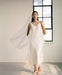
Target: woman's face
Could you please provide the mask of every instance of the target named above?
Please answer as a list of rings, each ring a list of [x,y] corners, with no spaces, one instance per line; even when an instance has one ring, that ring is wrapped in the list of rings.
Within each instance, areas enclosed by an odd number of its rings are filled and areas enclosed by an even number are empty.
[[[35,19],[37,19],[38,15],[35,11],[32,17]]]

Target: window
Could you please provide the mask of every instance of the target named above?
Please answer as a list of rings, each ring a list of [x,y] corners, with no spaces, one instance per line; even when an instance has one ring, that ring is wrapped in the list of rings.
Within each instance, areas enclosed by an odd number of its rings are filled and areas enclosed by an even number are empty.
[[[39,21],[43,21],[44,26],[46,30],[46,35],[44,36],[45,42],[53,42],[53,12],[52,8],[53,2],[52,0],[33,0],[33,11],[37,11],[38,13],[38,17]]]

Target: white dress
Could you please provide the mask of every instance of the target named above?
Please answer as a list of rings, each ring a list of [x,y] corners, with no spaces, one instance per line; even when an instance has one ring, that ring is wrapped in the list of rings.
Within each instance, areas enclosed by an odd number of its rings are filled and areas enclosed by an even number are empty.
[[[39,22],[37,25],[34,25],[32,22],[31,25],[31,29],[30,27],[31,31],[29,34],[31,35],[29,36],[30,38],[30,56],[29,61],[32,65],[37,64],[35,65],[40,65],[42,62],[41,53],[44,41],[44,37],[43,32],[40,21]],[[32,34],[30,34],[30,33],[31,33]]]
[[[30,29],[29,35],[27,36],[27,28],[28,28],[28,24],[24,25],[22,29],[19,30],[17,33],[10,37],[10,41],[15,47],[18,48],[19,50],[21,50],[21,51],[23,50],[27,52],[23,52],[23,54],[21,54],[21,57],[24,58],[25,53],[26,55],[24,60],[26,62],[28,61],[30,63],[30,65],[34,65],[34,64],[40,65],[42,63],[42,58],[41,58],[41,55],[42,55],[42,50],[43,50],[43,43],[44,43],[44,35],[43,35],[43,31],[41,25],[40,20],[39,23],[37,25],[34,25],[31,23],[31,28]],[[25,48],[27,48],[27,50]],[[30,21],[31,22],[31,21]],[[22,52],[21,52],[22,53]],[[27,53],[27,54],[26,53]],[[22,60],[21,60],[22,61]]]

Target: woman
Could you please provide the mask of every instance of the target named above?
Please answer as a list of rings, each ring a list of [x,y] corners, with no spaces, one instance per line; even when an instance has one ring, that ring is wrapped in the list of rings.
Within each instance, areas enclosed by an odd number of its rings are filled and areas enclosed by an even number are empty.
[[[30,55],[30,63],[34,64],[34,72],[32,73],[36,74],[36,63],[38,66],[38,75],[40,75],[40,67],[41,59],[40,61],[41,56],[40,58],[42,46],[44,41],[44,39],[43,35],[47,34],[46,33],[43,23],[43,22],[38,20],[38,12],[37,11],[33,11],[32,16],[32,22],[29,23],[27,33],[27,37],[30,31],[31,28],[30,42],[30,52],[31,50]],[[42,32],[43,30],[43,34]]]

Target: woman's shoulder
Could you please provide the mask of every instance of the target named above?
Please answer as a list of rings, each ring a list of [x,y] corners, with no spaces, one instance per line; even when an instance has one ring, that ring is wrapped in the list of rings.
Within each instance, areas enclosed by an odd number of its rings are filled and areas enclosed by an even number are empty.
[[[31,25],[33,22],[30,22]]]
[[[33,22],[29,22],[30,27],[32,23]]]
[[[43,23],[43,21],[38,21],[41,23]]]
[[[30,23],[29,21],[28,26],[31,27],[31,22]]]

